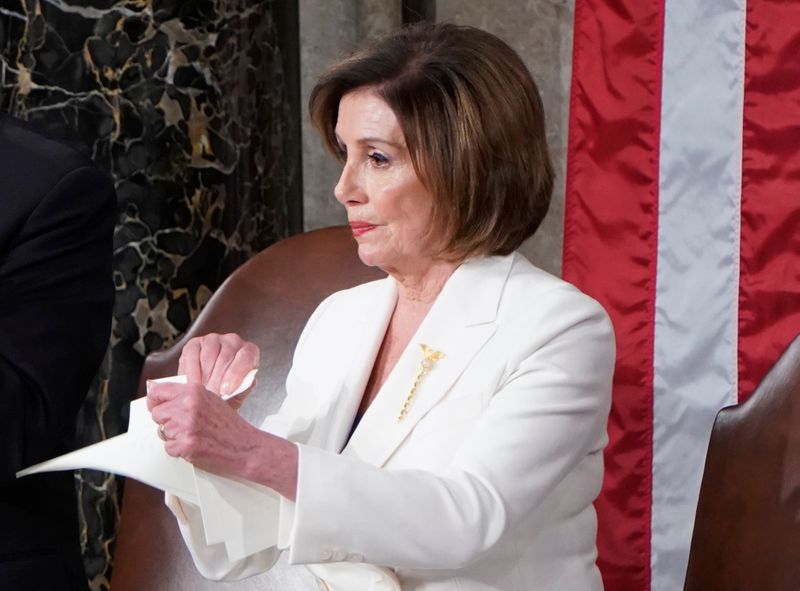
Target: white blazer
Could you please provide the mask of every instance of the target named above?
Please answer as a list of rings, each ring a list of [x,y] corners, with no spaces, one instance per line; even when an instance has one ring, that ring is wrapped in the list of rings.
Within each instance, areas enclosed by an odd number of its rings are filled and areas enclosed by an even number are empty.
[[[262,428],[296,441],[300,450],[297,501],[281,503],[278,547],[230,564],[221,545],[205,545],[196,508],[168,498],[199,571],[209,578],[238,578],[268,569],[285,549],[290,563],[307,565],[332,591],[391,590],[416,591],[599,591],[603,586],[595,562],[596,517],[592,503],[600,490],[614,359],[614,341],[610,321],[601,306],[572,286],[534,267],[521,255],[470,259],[454,272],[351,437],[347,439],[397,298],[397,286],[391,277],[331,295],[312,315],[299,341],[287,383],[287,398],[278,414],[267,418]],[[444,355],[421,380],[406,419],[397,419],[420,369],[423,343]]]

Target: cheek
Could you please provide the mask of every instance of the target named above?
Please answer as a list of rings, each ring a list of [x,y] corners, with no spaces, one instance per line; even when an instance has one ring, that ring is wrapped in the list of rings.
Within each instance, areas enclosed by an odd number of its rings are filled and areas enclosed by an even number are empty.
[[[414,229],[417,232],[428,230],[433,222],[432,210],[433,212],[431,197],[426,193],[410,193],[407,199],[404,200],[403,207],[403,214],[408,223],[409,227]]]
[[[409,234],[413,235],[416,239],[420,239],[423,234],[429,230],[430,224],[430,220],[429,216],[425,215],[425,212],[418,209],[412,209],[405,212],[404,218],[406,221],[405,225]]]
[[[385,222],[389,223],[394,234],[417,241],[423,233],[427,231],[432,221],[432,197],[420,183],[416,177],[402,171],[395,174],[389,174],[371,178],[368,188],[372,204],[376,214]]]

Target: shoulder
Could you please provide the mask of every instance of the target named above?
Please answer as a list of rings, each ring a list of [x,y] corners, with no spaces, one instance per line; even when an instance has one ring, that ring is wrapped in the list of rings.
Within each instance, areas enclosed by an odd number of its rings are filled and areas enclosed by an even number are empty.
[[[0,175],[4,179],[0,186],[0,200],[4,207],[4,215],[0,222],[0,236],[7,240],[18,234],[23,226],[41,220],[48,228],[65,222],[71,224],[79,223],[83,220],[94,220],[98,212],[102,212],[102,218],[112,220],[115,204],[113,184],[109,176],[94,165],[91,160],[72,145],[50,138],[36,130],[30,125],[10,117],[0,115]]]
[[[608,315],[600,303],[571,284],[534,266],[521,255],[516,253],[507,258],[508,271],[498,303],[493,336],[486,348],[486,364],[499,363],[505,384],[522,375],[529,376],[535,383],[568,384],[579,385],[578,390],[597,402],[598,417],[605,416],[616,353],[614,331]]]
[[[47,169],[37,168],[37,175],[56,179],[71,170],[83,167],[93,167],[92,161],[75,146],[65,141],[51,138],[33,125],[6,115],[0,115],[0,153],[2,157],[3,166],[12,171],[22,172],[26,169],[46,165]]]
[[[477,258],[465,263],[458,285],[460,293],[456,297],[476,299],[480,297],[485,305],[497,306],[494,312],[500,324],[512,317],[516,323],[528,320],[538,322],[553,318],[567,319],[575,315],[607,318],[605,311],[597,301],[571,284],[535,266],[519,252],[508,255]]]
[[[99,170],[90,159],[73,145],[61,140],[53,139],[29,124],[8,116],[0,115],[0,168],[5,182],[0,187],[0,195],[5,203],[12,201],[26,201],[35,200],[42,197],[64,180],[69,180],[70,175],[80,177],[82,182],[88,181],[108,187],[111,183],[107,175]]]
[[[539,315],[574,310],[584,314],[601,316],[607,318],[607,314],[599,302],[570,283],[535,266],[519,253],[512,254],[511,267],[504,292],[504,303],[509,306],[529,309]]]
[[[540,347],[564,337],[598,345],[614,351],[613,329],[609,316],[600,303],[571,284],[535,266],[518,252],[506,257],[499,257],[506,264],[507,272],[502,282],[502,292],[497,305],[496,320],[498,332],[525,343],[532,348]]]

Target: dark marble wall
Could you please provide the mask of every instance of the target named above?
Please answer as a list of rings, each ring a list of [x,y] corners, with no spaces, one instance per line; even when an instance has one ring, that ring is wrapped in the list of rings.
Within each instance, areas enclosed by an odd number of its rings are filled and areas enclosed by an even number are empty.
[[[110,348],[80,416],[78,444],[83,445],[120,433],[127,423],[127,405],[135,391],[142,359],[149,352],[169,345],[180,337],[217,286],[232,269],[268,244],[301,228],[298,35],[296,0],[0,0],[0,110],[39,124],[56,135],[85,142],[92,158],[114,177],[118,196],[118,221],[115,234],[114,271],[116,299]],[[85,471],[77,476],[83,526],[82,542],[92,589],[108,589],[118,505],[118,481],[109,475]]]

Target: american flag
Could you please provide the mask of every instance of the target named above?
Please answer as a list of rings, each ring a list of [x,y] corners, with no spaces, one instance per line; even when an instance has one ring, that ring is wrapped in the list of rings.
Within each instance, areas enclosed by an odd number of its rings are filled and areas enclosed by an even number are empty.
[[[800,328],[800,2],[793,0],[576,0],[570,117],[563,276],[603,303],[615,325],[618,353],[604,487],[597,502],[599,562],[607,591],[673,591],[682,589],[704,459],[714,415],[721,407],[744,401]]]

